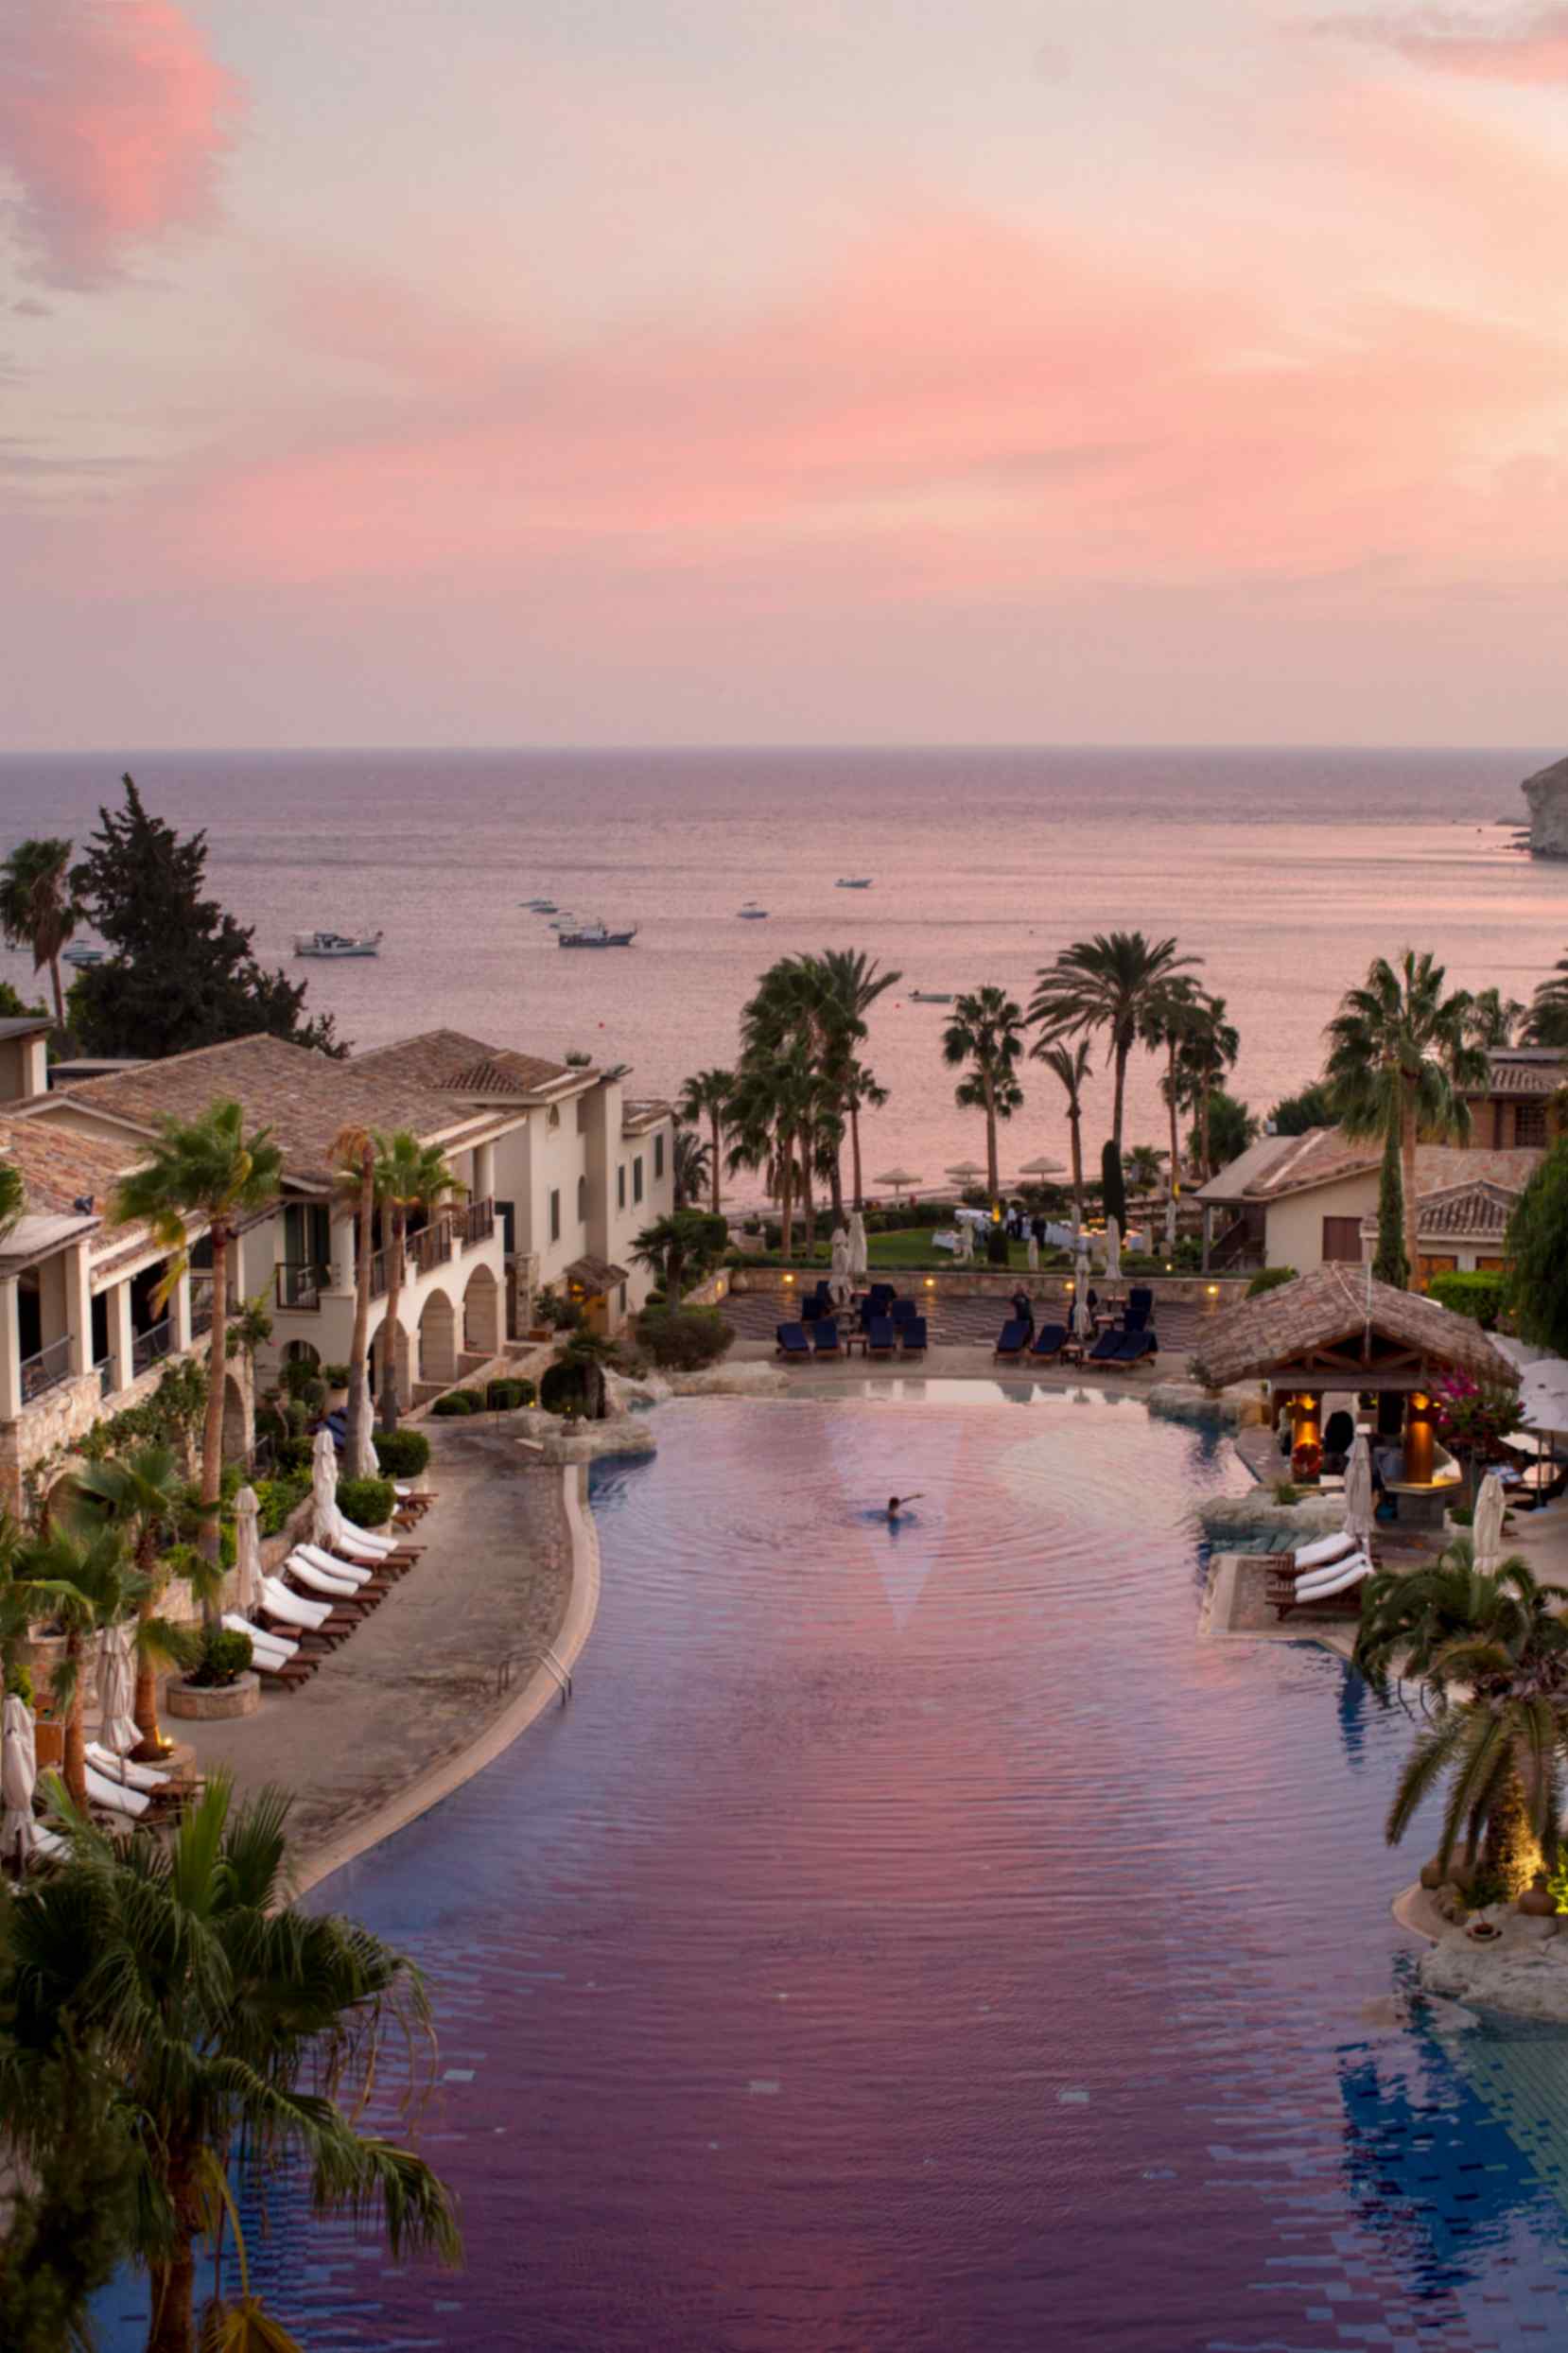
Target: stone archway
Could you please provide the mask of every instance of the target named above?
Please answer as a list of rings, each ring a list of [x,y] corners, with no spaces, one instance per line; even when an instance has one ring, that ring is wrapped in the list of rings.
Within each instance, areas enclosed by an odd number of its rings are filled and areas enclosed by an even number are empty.
[[[500,1327],[500,1288],[490,1266],[480,1264],[472,1270],[462,1295],[463,1323],[462,1346],[465,1353],[486,1359],[498,1355],[502,1345]]]
[[[224,1384],[222,1435],[222,1454],[225,1461],[250,1462],[254,1447],[253,1408],[250,1383],[235,1367],[226,1372]]]
[[[394,1328],[394,1349],[395,1383],[400,1410],[407,1408],[412,1402],[412,1386],[409,1333],[399,1322]],[[372,1391],[373,1401],[379,1399],[383,1386],[388,1327],[384,1317],[372,1337],[370,1351]]]
[[[313,1344],[305,1339],[292,1339],[284,1347],[282,1358],[284,1363],[307,1365],[313,1368],[319,1368],[322,1361],[319,1351]]]
[[[423,1306],[418,1328],[418,1380],[425,1385],[444,1385],[456,1380],[458,1373],[457,1321],[452,1300],[443,1289],[437,1288],[430,1293]]]

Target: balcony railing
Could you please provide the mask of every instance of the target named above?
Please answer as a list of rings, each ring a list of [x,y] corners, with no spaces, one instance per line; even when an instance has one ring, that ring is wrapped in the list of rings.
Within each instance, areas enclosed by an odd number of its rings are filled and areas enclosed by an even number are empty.
[[[143,1373],[170,1353],[173,1337],[171,1318],[166,1317],[133,1337],[131,1351],[131,1375],[133,1379]]]
[[[495,1229],[495,1206],[493,1198],[486,1198],[470,1202],[462,1213],[463,1231],[463,1248],[470,1248],[491,1237]]]
[[[329,1270],[314,1264],[286,1261],[277,1264],[274,1270],[276,1304],[278,1308],[305,1312],[314,1312],[320,1309],[322,1292],[329,1276]]]
[[[67,1334],[22,1361],[20,1368],[22,1402],[28,1403],[71,1376],[71,1343]]]
[[[454,1240],[451,1222],[444,1217],[407,1238],[405,1245],[409,1277],[416,1277],[451,1259],[454,1251]]]
[[[96,1362],[94,1368],[98,1377],[100,1396],[106,1398],[112,1394],[115,1386],[113,1361],[112,1356],[107,1355]]]
[[[190,1283],[190,1327],[193,1339],[210,1332],[213,1321],[214,1287],[212,1275],[192,1273]],[[228,1295],[227,1315],[232,1316],[237,1313],[239,1303],[236,1292],[231,1287]]]
[[[374,1254],[371,1264],[370,1294],[373,1299],[384,1297],[388,1289],[389,1274],[389,1253],[385,1248]]]

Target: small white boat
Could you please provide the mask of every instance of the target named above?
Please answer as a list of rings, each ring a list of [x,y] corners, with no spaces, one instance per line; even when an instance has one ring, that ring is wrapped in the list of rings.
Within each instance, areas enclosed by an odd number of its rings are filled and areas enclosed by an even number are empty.
[[[846,889],[862,890],[871,888],[872,878],[838,878],[835,887]]]
[[[295,956],[335,960],[353,957],[376,956],[384,933],[380,931],[354,935],[342,934],[331,930],[318,930],[312,932],[295,936]]]
[[[746,902],[739,912],[739,919],[747,920],[760,920],[768,918],[769,911],[761,906],[755,899]]]
[[[634,926],[618,931],[610,930],[601,920],[597,920],[559,933],[558,945],[563,948],[605,948],[629,946],[636,936],[637,927]]]
[[[66,947],[61,952],[61,960],[78,969],[88,969],[107,962],[110,951],[105,946],[96,944],[78,943]]]
[[[562,932],[578,929],[581,919],[571,913],[564,913],[551,921],[549,928],[557,932]]]
[[[951,1004],[954,1001],[953,993],[927,991],[915,989],[910,992],[911,1001],[916,1002],[941,1004]]]
[[[556,902],[547,898],[535,898],[518,903],[526,910],[543,915],[554,915],[559,912]]]

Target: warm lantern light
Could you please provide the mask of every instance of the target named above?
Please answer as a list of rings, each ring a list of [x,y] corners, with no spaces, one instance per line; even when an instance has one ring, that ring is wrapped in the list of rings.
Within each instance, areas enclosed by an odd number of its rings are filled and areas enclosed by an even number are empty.
[[[1208,1296],[1213,1297],[1218,1295],[1218,1285],[1215,1283],[1210,1283],[1207,1287]]]
[[[934,1288],[934,1276],[928,1275],[924,1280],[924,1287],[931,1289]]]
[[[785,1273],[783,1280],[786,1287],[793,1287],[794,1281],[794,1276],[790,1273]]]

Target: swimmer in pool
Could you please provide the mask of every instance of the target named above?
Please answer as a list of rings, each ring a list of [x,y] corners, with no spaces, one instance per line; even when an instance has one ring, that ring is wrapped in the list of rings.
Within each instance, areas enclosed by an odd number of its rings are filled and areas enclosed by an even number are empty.
[[[919,1498],[922,1491],[918,1490],[914,1494],[901,1498],[896,1495],[889,1498],[886,1509],[886,1516],[890,1525],[897,1524],[902,1508]]]

